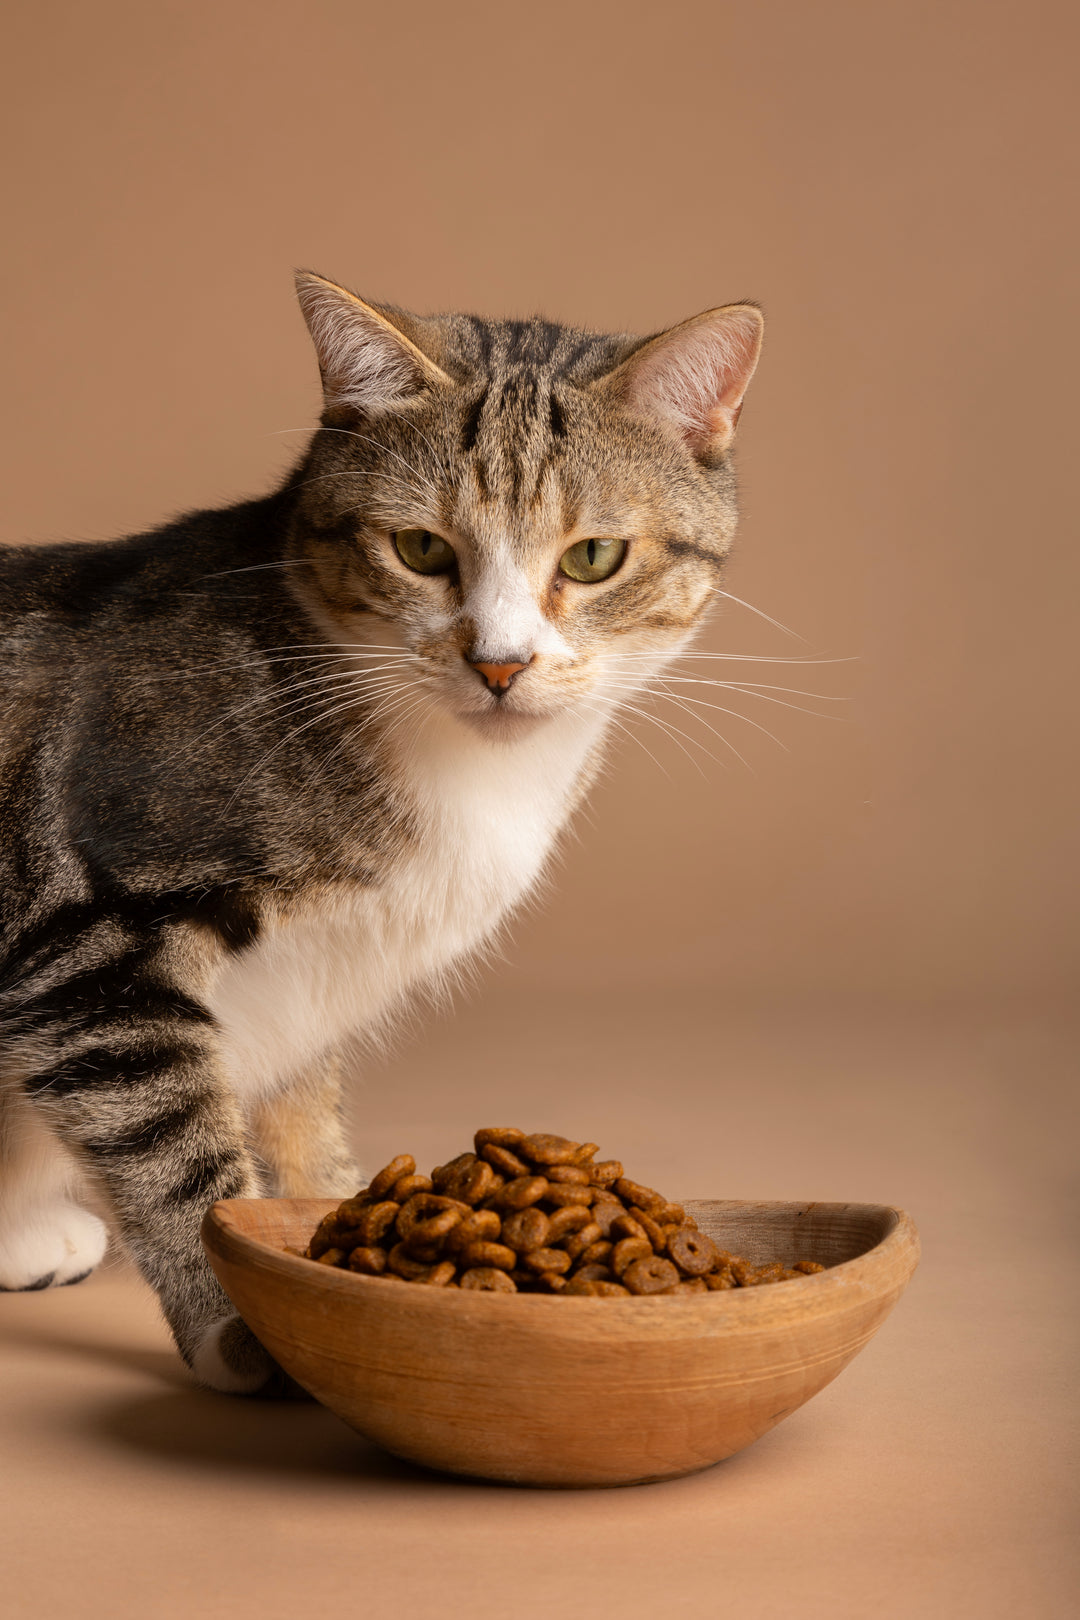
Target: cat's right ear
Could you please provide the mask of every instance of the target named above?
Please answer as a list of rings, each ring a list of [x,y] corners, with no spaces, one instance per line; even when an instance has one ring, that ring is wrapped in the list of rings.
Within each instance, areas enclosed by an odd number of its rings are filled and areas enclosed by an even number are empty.
[[[318,357],[327,407],[346,406],[372,413],[438,384],[452,386],[451,379],[384,314],[340,286],[312,272],[299,270],[295,275],[298,298]]]

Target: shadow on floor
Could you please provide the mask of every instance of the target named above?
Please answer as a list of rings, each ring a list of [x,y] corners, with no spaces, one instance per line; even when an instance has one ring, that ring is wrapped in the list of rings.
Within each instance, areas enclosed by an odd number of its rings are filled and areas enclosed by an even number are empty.
[[[171,1350],[142,1349],[119,1341],[113,1342],[82,1336],[76,1324],[66,1324],[63,1330],[57,1325],[4,1323],[3,1343],[16,1349],[57,1353],[111,1367],[120,1367],[150,1376],[177,1389],[191,1389],[190,1378],[175,1352]]]
[[[220,1477],[222,1470],[297,1481],[348,1479],[354,1482],[403,1483],[433,1483],[442,1477],[394,1459],[347,1428],[336,1416],[312,1401],[273,1401],[220,1395],[189,1387],[184,1390],[110,1404],[93,1414],[88,1426],[97,1438],[116,1446],[170,1462],[201,1466]]]

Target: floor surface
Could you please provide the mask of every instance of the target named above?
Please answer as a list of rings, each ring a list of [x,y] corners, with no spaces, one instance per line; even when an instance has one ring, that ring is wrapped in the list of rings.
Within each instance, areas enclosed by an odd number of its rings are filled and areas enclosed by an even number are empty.
[[[1067,1530],[1075,1460],[1065,1450],[1074,1384],[1075,1290],[1063,1284],[1072,1256],[1067,1181],[1075,1143],[1074,1029],[1050,1010],[723,1006],[703,996],[557,997],[493,986],[368,1068],[356,1091],[357,1137],[369,1170],[399,1150],[413,1151],[423,1167],[463,1149],[474,1126],[503,1122],[595,1138],[633,1174],[673,1195],[866,1200],[906,1206],[922,1230],[924,1263],[882,1331],[833,1385],[746,1452],[694,1478],[623,1490],[562,1493],[469,1484],[425,1473],[386,1457],[317,1406],[228,1399],[194,1389],[172,1350],[149,1291],[120,1259],[77,1288],[0,1298],[0,1524],[6,1620],[343,1616],[490,1617],[738,1615],[749,1618],[1056,1617],[1071,1612],[1077,1581]]]

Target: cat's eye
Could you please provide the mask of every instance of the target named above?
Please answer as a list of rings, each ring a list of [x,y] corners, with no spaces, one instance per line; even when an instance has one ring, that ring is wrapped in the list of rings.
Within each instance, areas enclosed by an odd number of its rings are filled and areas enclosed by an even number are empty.
[[[613,574],[622,562],[626,549],[626,541],[619,539],[590,539],[577,542],[567,550],[560,559],[560,571],[573,580],[589,583],[601,581]]]
[[[411,570],[424,574],[439,574],[449,572],[456,560],[453,548],[441,537],[423,529],[405,529],[396,531],[393,538],[396,551],[401,559]]]

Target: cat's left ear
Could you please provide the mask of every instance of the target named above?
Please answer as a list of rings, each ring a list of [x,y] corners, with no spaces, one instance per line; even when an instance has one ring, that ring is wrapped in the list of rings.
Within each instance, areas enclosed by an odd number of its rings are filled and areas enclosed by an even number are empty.
[[[635,351],[605,382],[615,387],[622,402],[631,411],[677,432],[695,457],[707,464],[729,447],[760,352],[764,325],[761,312],[754,304],[736,304],[709,310],[656,336]]]
[[[310,271],[298,271],[296,277],[298,298],[318,356],[327,406],[350,405],[364,412],[373,412],[439,384],[453,386],[450,378],[387,315],[340,286]]]

